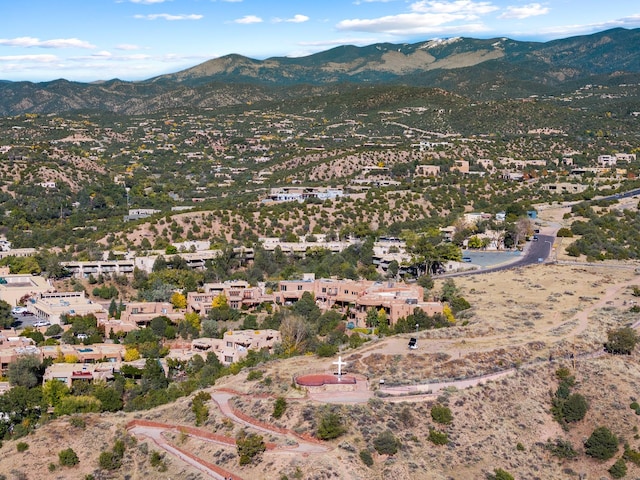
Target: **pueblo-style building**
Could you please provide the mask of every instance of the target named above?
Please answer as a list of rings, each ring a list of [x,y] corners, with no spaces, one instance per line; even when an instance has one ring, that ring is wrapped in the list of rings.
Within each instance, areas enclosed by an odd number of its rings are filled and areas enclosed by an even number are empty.
[[[418,285],[401,283],[326,279],[315,279],[310,275],[301,280],[281,281],[275,301],[286,305],[294,303],[300,299],[305,292],[312,294],[318,306],[325,311],[334,308],[343,313],[348,315],[348,321],[352,322],[357,327],[365,326],[367,311],[373,307],[377,310],[384,309],[390,326],[394,325],[399,319],[412,314],[417,307],[430,316],[443,313],[443,305],[440,301],[424,302],[424,289]]]

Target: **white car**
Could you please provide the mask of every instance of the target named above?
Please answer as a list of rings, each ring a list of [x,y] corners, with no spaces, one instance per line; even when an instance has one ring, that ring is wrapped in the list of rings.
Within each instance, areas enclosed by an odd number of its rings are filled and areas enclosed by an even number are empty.
[[[85,340],[89,338],[89,335],[88,335],[84,333],[80,333],[76,335],[76,336],[78,340]]]
[[[17,307],[13,307],[11,311],[12,314],[23,314],[27,312],[27,308],[22,306],[15,306]]]
[[[33,324],[34,327],[43,327],[50,326],[51,324],[50,322],[46,321],[38,321]]]

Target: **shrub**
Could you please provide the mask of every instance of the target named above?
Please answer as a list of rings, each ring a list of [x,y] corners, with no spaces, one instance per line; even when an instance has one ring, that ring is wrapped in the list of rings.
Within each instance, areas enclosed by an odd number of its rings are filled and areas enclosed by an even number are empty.
[[[18,442],[16,446],[18,452],[24,452],[29,449],[29,445],[27,443],[23,442]]]
[[[614,479],[619,479],[624,477],[627,473],[627,467],[626,463],[624,459],[620,458],[610,467],[608,471]]]
[[[516,450],[519,451],[523,451],[525,450],[525,446],[521,443],[519,441],[516,445]]]
[[[327,412],[322,418],[319,424],[316,435],[320,440],[329,440],[337,438],[343,434],[346,433],[347,429],[343,422],[341,417],[339,414],[332,412]]]
[[[488,477],[492,480],[514,480],[514,478],[511,474],[504,470],[500,468],[494,470],[494,474]]]
[[[570,442],[559,438],[552,442],[549,439],[545,445],[545,448],[553,455],[561,459],[571,459],[576,458],[578,454],[575,450]]]
[[[282,416],[285,412],[287,407],[287,403],[284,397],[278,397],[275,402],[273,411],[272,416],[277,419],[281,418]]]
[[[74,416],[76,415],[69,417],[69,421],[70,425],[77,428],[84,429],[86,428],[86,423],[84,419],[80,416]]]
[[[589,438],[585,443],[585,453],[594,458],[601,460],[608,460],[614,456],[618,449],[618,438],[606,427],[599,427],[594,430]]]
[[[361,460],[365,465],[369,467],[373,466],[374,462],[373,458],[371,454],[368,450],[362,450],[359,452],[359,456]]]
[[[373,445],[376,451],[381,454],[392,455],[398,452],[399,442],[390,430],[386,430],[378,435],[373,441]]]
[[[122,462],[120,457],[112,451],[104,451],[100,453],[98,461],[100,468],[104,470],[109,470],[111,471],[119,469],[121,466]]]
[[[629,445],[625,445],[625,450],[622,458],[627,461],[633,462],[632,463],[637,466],[640,466],[640,452],[637,451],[630,448]]]
[[[236,446],[240,465],[246,465],[252,463],[254,459],[266,450],[266,446],[263,440],[263,437],[257,434],[252,433],[248,434],[244,429],[238,433],[236,440]]]
[[[585,398],[579,394],[571,394],[566,399],[562,407],[562,416],[564,420],[569,423],[580,421],[584,418],[588,409],[588,404]]]
[[[208,419],[209,415],[209,409],[205,402],[209,401],[211,399],[211,395],[209,393],[200,391],[194,398],[192,404],[192,411],[195,416],[195,422],[196,426],[201,426]]]
[[[630,408],[635,411],[636,409],[637,411],[640,407],[640,403],[639,405],[637,401],[635,401],[630,404]]]
[[[153,451],[150,458],[150,462],[151,466],[155,468],[160,472],[164,472],[168,469],[164,461],[164,455],[159,453],[158,451]]]
[[[263,376],[264,372],[260,370],[253,370],[249,372],[247,376],[247,380],[252,381],[261,379]]]
[[[59,452],[58,456],[59,458],[59,465],[64,466],[71,467],[77,465],[79,462],[79,458],[75,452],[72,448],[68,448]]]
[[[339,348],[335,345],[328,343],[321,343],[316,349],[316,354],[320,357],[330,357],[334,356],[337,352]]]
[[[630,327],[626,327],[615,330],[608,331],[608,339],[604,346],[606,351],[613,354],[631,354],[637,344],[640,340],[640,338],[635,330]]]
[[[557,237],[566,237],[570,238],[574,236],[573,232],[568,228],[564,227],[561,227],[556,234]]]
[[[428,437],[428,440],[432,442],[433,444],[438,445],[446,445],[448,442],[448,436],[445,432],[441,432],[434,429],[430,429]]]
[[[451,423],[453,419],[451,411],[448,407],[441,405],[436,405],[431,408],[431,416],[434,421],[438,423],[447,425]]]

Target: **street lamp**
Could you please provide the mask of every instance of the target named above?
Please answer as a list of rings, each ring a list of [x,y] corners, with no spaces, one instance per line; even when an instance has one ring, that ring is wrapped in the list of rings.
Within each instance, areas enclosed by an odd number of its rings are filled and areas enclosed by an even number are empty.
[[[417,322],[415,326],[416,328],[416,333],[418,333],[419,325]]]

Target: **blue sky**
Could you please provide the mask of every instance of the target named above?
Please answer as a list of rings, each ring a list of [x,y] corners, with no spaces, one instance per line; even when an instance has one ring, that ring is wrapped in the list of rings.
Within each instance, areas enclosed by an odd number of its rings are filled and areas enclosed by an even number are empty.
[[[16,81],[45,81],[60,78],[82,82],[111,79],[139,80],[184,69],[223,55],[236,53],[258,59],[274,56],[304,56],[344,44],[361,46],[379,42],[412,43],[437,38],[463,36],[480,38],[505,37],[521,40],[545,41],[557,38],[591,33],[615,27],[640,28],[640,5],[635,0],[552,0],[546,1],[512,0],[326,0],[319,1],[237,0],[0,0],[0,79]]]

